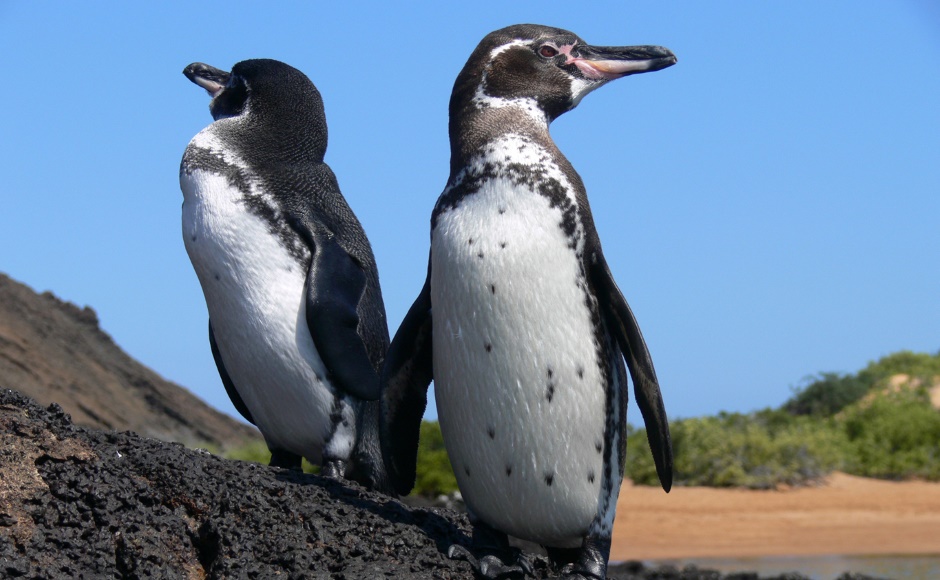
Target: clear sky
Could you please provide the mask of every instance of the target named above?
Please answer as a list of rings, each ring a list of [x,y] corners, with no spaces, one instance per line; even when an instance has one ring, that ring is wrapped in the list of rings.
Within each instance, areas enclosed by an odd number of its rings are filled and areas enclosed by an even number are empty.
[[[594,45],[660,44],[675,51],[679,63],[670,69],[616,81],[590,95],[551,126],[554,138],[584,179],[609,264],[644,330],[672,418],[778,406],[807,375],[821,371],[853,372],[877,357],[902,349],[935,352],[940,348],[940,7],[933,1],[514,2],[478,0],[471,2],[253,3],[245,2],[78,3],[0,2],[0,50],[5,64],[0,93],[0,270],[36,289],[97,310],[103,329],[134,357],[232,415],[208,348],[206,305],[181,240],[178,165],[188,140],[211,121],[208,96],[180,73],[193,60],[228,69],[239,60],[261,57],[280,59],[307,73],[323,94],[331,133],[327,160],[370,237],[377,258],[392,333],[424,283],[431,209],[448,176],[447,103],[454,78],[483,35],[511,23],[530,22],[567,28]]]

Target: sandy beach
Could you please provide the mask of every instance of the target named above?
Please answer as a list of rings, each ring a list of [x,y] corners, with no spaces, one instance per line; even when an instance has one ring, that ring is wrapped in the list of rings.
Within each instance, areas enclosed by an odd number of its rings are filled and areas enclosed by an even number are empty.
[[[822,486],[774,491],[677,487],[668,494],[657,488],[624,484],[619,499],[610,561],[717,557],[785,556],[843,554],[940,554],[940,483],[883,481],[835,473]]]

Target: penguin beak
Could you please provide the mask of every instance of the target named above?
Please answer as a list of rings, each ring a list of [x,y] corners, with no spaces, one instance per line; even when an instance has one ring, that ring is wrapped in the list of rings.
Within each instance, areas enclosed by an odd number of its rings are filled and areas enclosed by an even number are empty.
[[[196,62],[189,65],[183,70],[183,74],[191,81],[204,89],[214,98],[220,94],[227,84],[230,77],[230,73],[205,64]]]
[[[586,45],[578,45],[573,52],[577,53],[576,57],[569,54],[569,60],[564,64],[572,64],[576,65],[585,79],[597,81],[609,81],[629,75],[660,70],[676,64],[677,60],[676,56],[668,49],[658,46],[598,47]]]

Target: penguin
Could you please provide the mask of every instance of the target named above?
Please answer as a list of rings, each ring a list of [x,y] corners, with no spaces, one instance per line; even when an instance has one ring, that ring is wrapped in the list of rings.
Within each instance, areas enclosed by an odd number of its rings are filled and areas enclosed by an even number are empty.
[[[380,371],[390,340],[375,258],[364,230],[341,193],[335,175],[323,159],[327,145],[327,126],[320,92],[302,72],[277,60],[258,59],[239,62],[229,72],[197,62],[185,67],[184,75],[211,95],[210,111],[214,120],[188,143],[180,167],[180,186],[183,194],[182,229],[184,244],[203,291],[209,315],[209,344],[223,384],[236,409],[260,430],[270,450],[272,466],[299,470],[302,456],[321,467],[321,474],[336,478],[348,477],[377,490],[387,486],[379,441]]]
[[[474,527],[470,550],[455,544],[448,555],[468,560],[480,575],[490,578],[532,569],[525,557],[508,546],[507,535],[544,545],[553,567],[571,578],[605,579],[616,506],[624,470],[628,367],[663,489],[671,488],[673,457],[665,409],[653,363],[639,327],[605,260],[581,178],[550,137],[549,123],[578,104],[586,94],[614,79],[662,69],[677,63],[673,53],[659,46],[594,47],[567,30],[528,24],[499,29],[483,38],[456,79],[449,106],[450,176],[432,212],[429,266],[424,285],[394,336],[383,372],[384,449],[390,478],[398,493],[406,493],[414,485],[418,433],[430,381],[434,381],[438,417],[445,444]]]

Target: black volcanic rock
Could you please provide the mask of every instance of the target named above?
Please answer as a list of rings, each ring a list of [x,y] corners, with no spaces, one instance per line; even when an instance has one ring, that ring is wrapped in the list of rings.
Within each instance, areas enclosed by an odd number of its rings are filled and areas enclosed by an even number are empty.
[[[0,577],[57,578],[101,577],[150,578],[272,578],[276,576],[287,578],[471,578],[467,564],[449,561],[442,552],[453,542],[466,540],[467,518],[438,510],[410,509],[396,500],[321,477],[220,458],[203,452],[125,432],[106,432],[75,426],[56,404],[45,410],[15,391],[2,390],[0,400]]]
[[[411,508],[392,498],[324,478],[250,463],[222,459],[202,451],[125,432],[102,431],[74,425],[58,404],[45,409],[20,393],[5,389],[0,390],[0,577],[42,579],[105,578],[204,578],[469,579],[474,577],[467,563],[448,560],[445,554],[451,543],[468,544],[469,524],[465,515],[450,510]],[[721,579],[717,572],[695,568],[650,568],[636,562],[610,568],[610,579]],[[553,576],[544,557],[532,557],[537,579]],[[731,574],[724,578],[757,579],[757,574]],[[802,576],[789,574],[778,578],[802,580]],[[844,575],[845,580],[865,578],[859,575]]]
[[[257,430],[213,409],[182,387],[167,381],[129,356],[99,327],[97,316],[90,307],[79,308],[48,293],[38,293],[0,273],[0,388],[15,388],[45,405],[58,402],[78,424],[102,429],[133,430],[145,436],[185,443],[192,446],[210,446],[223,450],[261,440]]]

